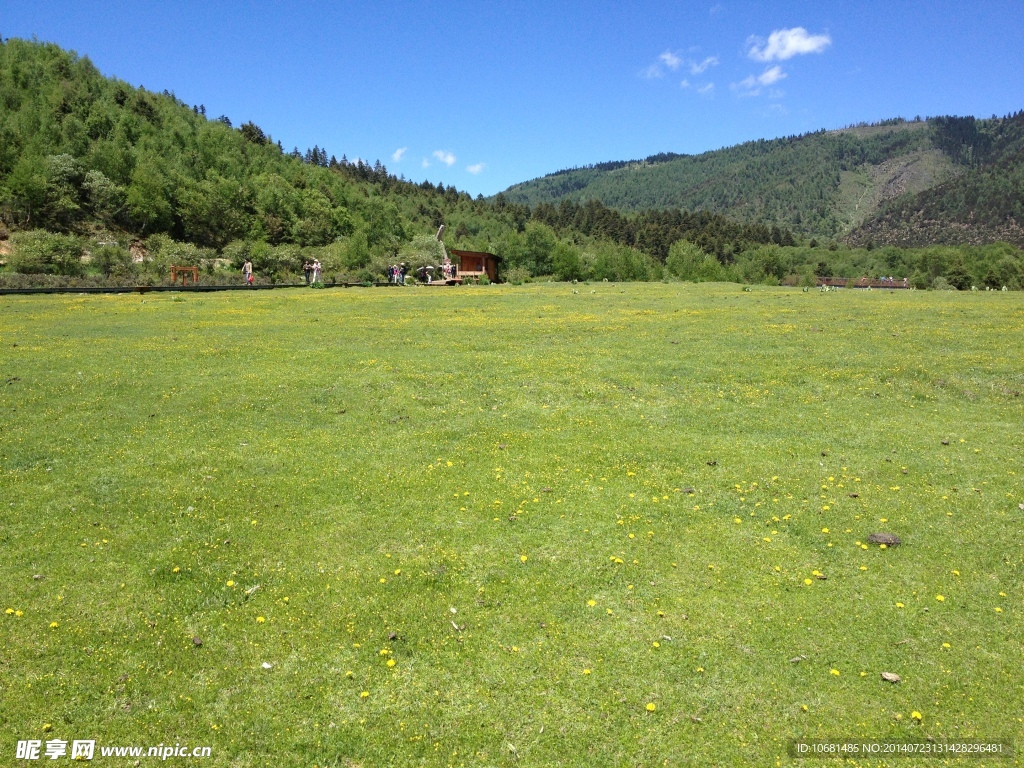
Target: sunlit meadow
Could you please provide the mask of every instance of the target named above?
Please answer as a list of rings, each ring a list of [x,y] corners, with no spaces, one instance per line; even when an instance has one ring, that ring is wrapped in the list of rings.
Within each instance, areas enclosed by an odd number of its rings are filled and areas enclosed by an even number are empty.
[[[1018,293],[873,292],[597,284],[0,298],[0,763],[12,765],[18,739],[96,739],[99,745],[212,745],[212,758],[187,764],[221,766],[778,765],[793,738],[1006,739],[1024,750],[1024,624],[1021,613],[1024,516],[1024,301]],[[902,546],[868,544],[879,531],[898,535]],[[971,766],[1020,764],[1017,760],[972,760]],[[943,764],[906,758],[893,765]]]

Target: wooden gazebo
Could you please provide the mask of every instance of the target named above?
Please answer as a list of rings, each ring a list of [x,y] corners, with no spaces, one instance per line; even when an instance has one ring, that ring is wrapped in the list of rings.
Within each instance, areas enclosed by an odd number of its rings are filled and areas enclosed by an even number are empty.
[[[491,282],[497,282],[499,257],[491,253],[450,249],[450,253],[457,266],[457,278],[461,280],[478,279],[486,275]]]

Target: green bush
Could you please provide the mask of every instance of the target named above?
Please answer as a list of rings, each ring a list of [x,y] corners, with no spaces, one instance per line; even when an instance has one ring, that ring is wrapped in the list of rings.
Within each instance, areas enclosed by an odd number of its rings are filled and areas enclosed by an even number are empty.
[[[724,279],[724,269],[715,257],[704,252],[700,247],[695,244],[684,240],[679,240],[670,247],[665,266],[669,273],[681,279],[696,282],[709,282],[720,281]]]
[[[104,243],[90,249],[91,265],[99,270],[105,277],[118,276],[129,276],[135,272],[133,260],[128,249],[116,243]]]
[[[12,253],[9,263],[12,271],[27,274],[81,275],[83,271],[81,259],[83,252],[82,242],[78,237],[52,233],[40,230],[15,233],[11,238]]]
[[[505,275],[506,281],[514,285],[520,285],[530,280],[530,274],[529,270],[522,266],[516,266],[509,270]]]

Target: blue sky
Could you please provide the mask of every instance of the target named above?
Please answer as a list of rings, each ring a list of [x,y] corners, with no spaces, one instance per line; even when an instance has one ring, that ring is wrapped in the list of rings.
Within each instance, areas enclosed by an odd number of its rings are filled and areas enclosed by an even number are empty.
[[[226,113],[236,125],[251,119],[290,149],[321,145],[330,153],[384,162],[391,171],[485,195],[558,169],[602,161],[640,158],[659,152],[697,153],[742,142],[889,118],[953,114],[986,117],[1024,109],[1024,3],[1017,1],[776,2],[437,2],[131,2],[60,0],[0,0],[0,35],[40,38],[87,55],[104,73],[156,91],[170,90],[189,104],[204,104],[210,117]]]

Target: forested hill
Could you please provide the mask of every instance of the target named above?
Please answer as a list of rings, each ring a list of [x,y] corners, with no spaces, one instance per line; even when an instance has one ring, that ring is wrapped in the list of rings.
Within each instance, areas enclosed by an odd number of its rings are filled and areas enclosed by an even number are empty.
[[[840,238],[865,225],[855,237],[876,242],[958,242],[956,232],[963,222],[986,223],[986,240],[1010,238],[1022,242],[1012,218],[1020,222],[1021,139],[1024,135],[1024,112],[1003,119],[943,118],[909,121],[897,119],[878,124],[747,143],[694,156],[663,155],[632,163],[609,163],[563,171],[511,187],[502,194],[508,201],[526,203],[597,200],[616,209],[627,211],[677,207],[722,213],[743,220],[785,227],[810,237]],[[909,234],[917,221],[925,222],[929,235],[914,239]],[[870,223],[881,211],[885,224]]]
[[[39,41],[0,40],[0,267],[8,256],[7,272],[71,275],[102,262],[106,276],[140,277],[128,253],[148,252],[156,276],[161,258],[181,264],[210,264],[224,257],[237,264],[251,257],[260,275],[272,279],[300,273],[303,260],[321,259],[330,274],[367,280],[382,278],[385,266],[401,258],[414,263],[437,263],[436,227],[445,222],[449,247],[496,252],[509,273],[640,279],[658,275],[672,243],[685,237],[712,253],[731,254],[759,244],[793,244],[792,233],[758,224],[741,224],[719,215],[692,215],[675,211],[626,215],[595,203],[578,210],[541,208],[537,214],[527,205],[473,198],[449,185],[415,184],[390,174],[383,165],[338,159],[319,147],[289,152],[252,121],[235,128],[228,117],[208,118],[204,105],[186,105],[171,92],[155,93],[102,75],[88,59]],[[93,250],[107,255],[90,262]]]
[[[1001,241],[1024,245],[1024,111],[1003,120],[975,121],[969,118],[946,122],[942,135],[948,140],[944,150],[956,158],[966,171],[953,179],[914,195],[904,195],[882,206],[880,211],[854,230],[846,239],[852,245],[885,244],[905,246],[921,246],[937,244],[980,244]]]

